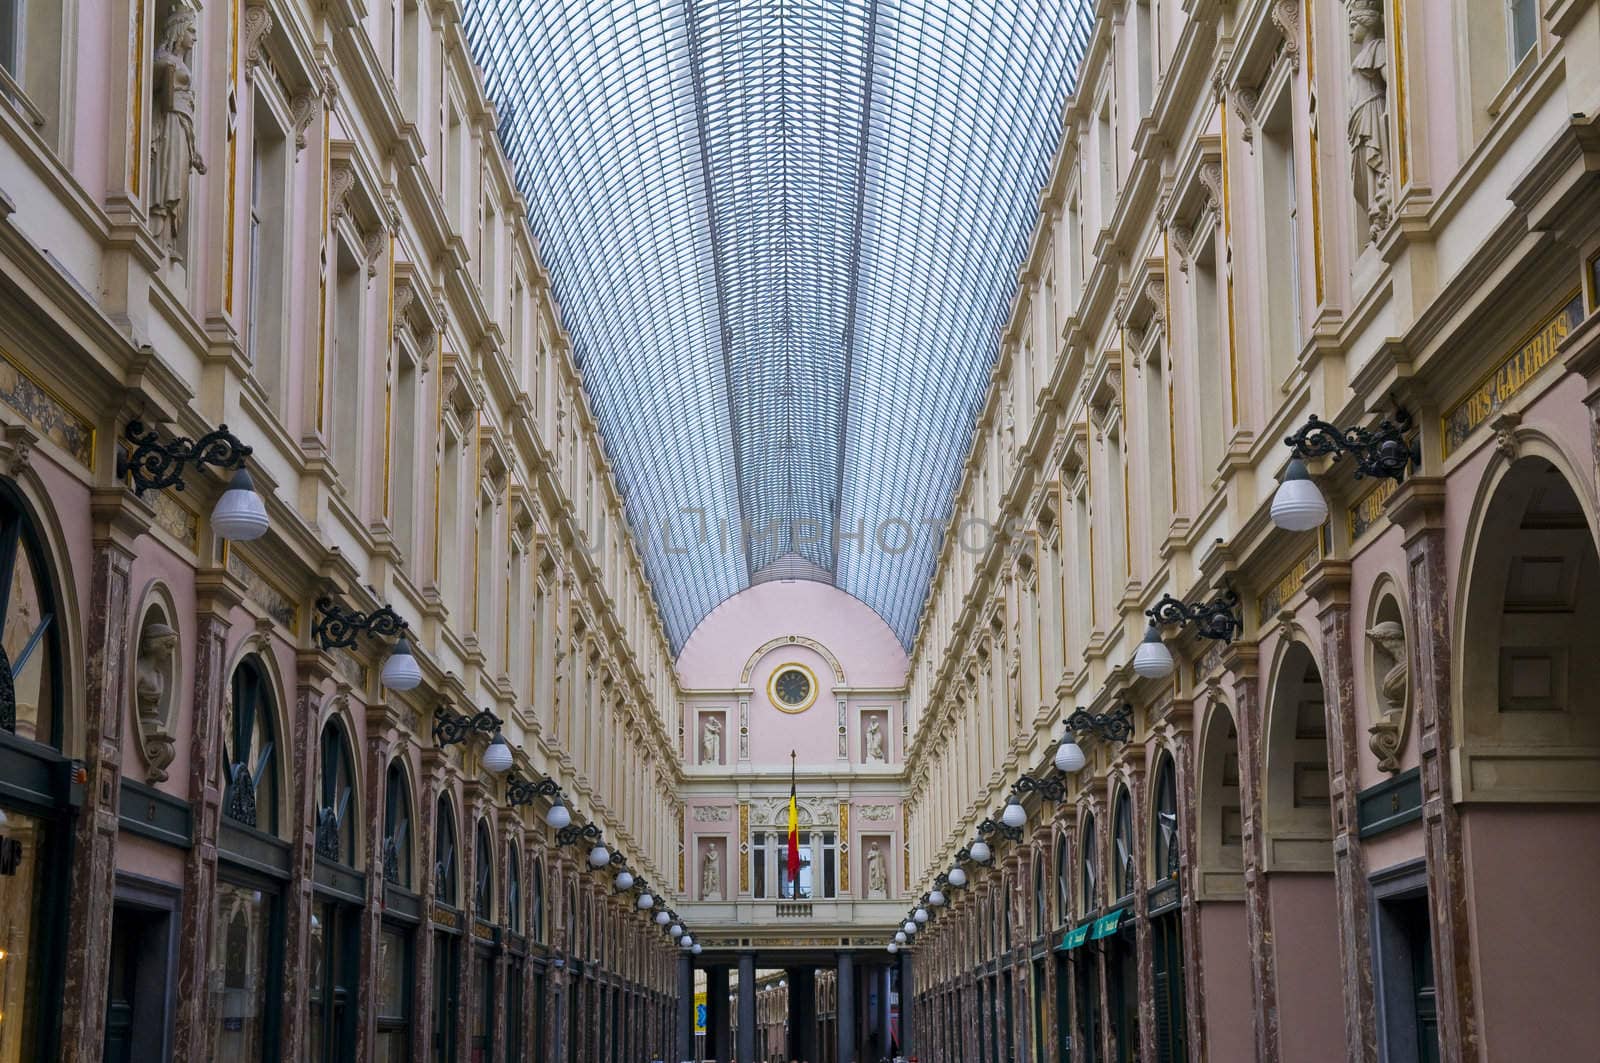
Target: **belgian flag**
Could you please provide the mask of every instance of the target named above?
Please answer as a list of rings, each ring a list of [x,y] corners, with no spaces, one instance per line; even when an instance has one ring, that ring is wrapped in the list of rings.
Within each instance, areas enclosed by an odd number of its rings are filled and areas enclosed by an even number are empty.
[[[798,876],[800,868],[797,797],[795,783],[795,761],[796,753],[791,751],[791,793],[789,798],[787,826],[787,873],[791,883],[791,896],[798,897]]]

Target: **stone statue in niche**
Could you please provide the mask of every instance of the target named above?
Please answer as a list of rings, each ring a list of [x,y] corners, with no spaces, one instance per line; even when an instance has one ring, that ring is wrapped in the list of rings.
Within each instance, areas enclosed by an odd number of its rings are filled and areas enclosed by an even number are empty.
[[[1391,173],[1392,175],[1386,76],[1387,48],[1382,8],[1378,0],[1348,0],[1348,19],[1351,55],[1351,102],[1347,130],[1351,151],[1354,195],[1368,222],[1367,240],[1375,240],[1390,222]]]
[[[870,763],[886,763],[887,759],[885,751],[883,729],[877,716],[868,716],[865,733],[865,745],[866,761]]]
[[[700,764],[722,764],[722,725],[720,719],[713,716],[706,719],[702,731]]]
[[[1399,771],[1399,759],[1406,740],[1409,727],[1408,660],[1404,629],[1397,621],[1381,621],[1365,632],[1372,646],[1374,669],[1383,671],[1378,683],[1379,707],[1377,717],[1369,729],[1369,747],[1377,758],[1380,770],[1390,773]]]
[[[1016,446],[1016,423],[1013,403],[1009,397],[1004,407],[1002,422],[1002,441],[1005,466],[1009,467],[1014,459]]]
[[[189,59],[196,43],[197,14],[182,6],[175,6],[169,15],[154,53],[152,154],[150,208],[151,232],[169,260],[182,261],[192,172],[204,175],[207,170],[198,148],[195,124],[196,99]]]
[[[888,899],[888,892],[886,867],[880,844],[875,841],[869,845],[866,859],[867,899]]]
[[[157,618],[146,622],[140,634],[136,664],[135,693],[137,721],[141,746],[147,766],[147,780],[155,784],[168,778],[167,769],[175,757],[175,743],[169,727],[177,632]]]
[[[1010,653],[1007,669],[1007,688],[1010,704],[1010,710],[1014,729],[1020,731],[1022,724],[1021,659],[1020,649],[1014,646]]]
[[[720,859],[717,847],[713,845],[708,845],[702,858],[701,867],[701,889],[700,900],[705,901],[722,901]]]

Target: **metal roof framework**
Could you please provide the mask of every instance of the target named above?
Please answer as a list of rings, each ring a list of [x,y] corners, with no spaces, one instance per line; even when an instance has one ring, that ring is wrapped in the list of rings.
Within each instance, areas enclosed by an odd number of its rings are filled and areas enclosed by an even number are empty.
[[[1050,0],[467,0],[467,33],[501,117],[499,135],[516,175],[675,650],[707,613],[780,559],[804,558],[875,610],[908,646],[913,637],[965,456],[1060,132],[1059,114],[1088,44],[1093,7]]]

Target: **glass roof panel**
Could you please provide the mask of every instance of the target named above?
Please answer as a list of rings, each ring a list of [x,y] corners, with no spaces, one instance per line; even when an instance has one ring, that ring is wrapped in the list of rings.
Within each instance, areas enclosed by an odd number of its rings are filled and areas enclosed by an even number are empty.
[[[1059,116],[1093,23],[1087,0],[690,0],[468,0],[466,24],[533,225],[675,649],[704,615],[774,562],[799,556],[876,610],[909,645],[939,548],[935,526],[946,518],[1060,131]]]

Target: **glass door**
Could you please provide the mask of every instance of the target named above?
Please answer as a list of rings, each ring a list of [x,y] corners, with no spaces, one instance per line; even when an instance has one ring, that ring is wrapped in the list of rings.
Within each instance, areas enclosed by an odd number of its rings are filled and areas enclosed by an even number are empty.
[[[357,1027],[357,989],[360,910],[337,902],[324,902],[314,911],[312,924],[311,1021],[311,1059],[323,1063],[339,1063],[354,1058]]]

